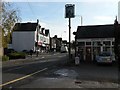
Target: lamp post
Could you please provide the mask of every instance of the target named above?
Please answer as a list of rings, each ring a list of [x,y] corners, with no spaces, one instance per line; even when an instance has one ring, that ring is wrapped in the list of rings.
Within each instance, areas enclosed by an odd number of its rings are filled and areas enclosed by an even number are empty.
[[[76,17],[80,17],[80,24],[82,27],[83,23],[83,16],[81,15],[75,15]]]

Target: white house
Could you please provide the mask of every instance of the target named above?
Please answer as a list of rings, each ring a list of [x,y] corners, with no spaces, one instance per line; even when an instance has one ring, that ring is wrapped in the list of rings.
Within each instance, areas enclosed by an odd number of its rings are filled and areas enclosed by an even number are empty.
[[[47,47],[44,45],[44,41],[46,41],[46,38],[43,38],[46,36],[42,33],[41,32],[41,26],[37,23],[33,23],[27,22],[29,23],[16,23],[13,29],[12,38],[12,46],[15,51],[21,51],[26,50],[28,51],[32,49],[35,51],[37,49],[37,45],[38,45],[38,49],[40,49],[42,46]],[[50,43],[48,42],[47,42],[48,44]],[[37,37],[38,35],[38,39]]]

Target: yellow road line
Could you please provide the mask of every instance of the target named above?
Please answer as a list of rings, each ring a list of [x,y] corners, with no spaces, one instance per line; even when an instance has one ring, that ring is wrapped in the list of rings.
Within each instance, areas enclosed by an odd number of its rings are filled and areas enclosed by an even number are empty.
[[[49,68],[45,68],[43,69],[38,71],[25,76],[14,80],[8,82],[0,85],[0,87],[2,87],[15,82],[22,80],[29,77],[34,75],[40,72],[47,70]]]

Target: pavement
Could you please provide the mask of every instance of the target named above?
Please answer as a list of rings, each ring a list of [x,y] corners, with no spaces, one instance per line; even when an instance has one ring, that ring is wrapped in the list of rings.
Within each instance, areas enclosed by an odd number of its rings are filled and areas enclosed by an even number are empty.
[[[37,57],[36,54],[33,54],[32,57],[29,55],[27,55],[25,59],[12,59],[8,61],[3,61],[2,63],[2,67],[7,67],[12,66],[23,65],[21,64],[25,63],[23,64],[28,63],[34,62],[39,60],[43,60],[47,57],[48,58],[52,55],[56,55],[61,53],[40,53]]]

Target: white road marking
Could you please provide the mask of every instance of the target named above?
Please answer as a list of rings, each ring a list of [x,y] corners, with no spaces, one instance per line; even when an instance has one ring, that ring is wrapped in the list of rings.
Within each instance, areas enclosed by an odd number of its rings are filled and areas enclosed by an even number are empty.
[[[35,72],[22,77],[11,81],[5,83],[0,85],[0,87],[7,86],[5,85],[11,84],[18,81],[25,79],[34,75],[43,71],[47,70],[49,68],[45,68],[41,70]]]

